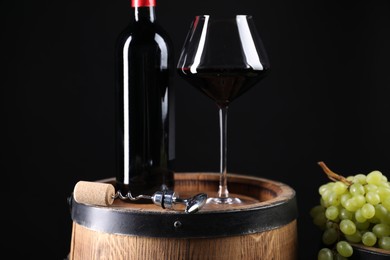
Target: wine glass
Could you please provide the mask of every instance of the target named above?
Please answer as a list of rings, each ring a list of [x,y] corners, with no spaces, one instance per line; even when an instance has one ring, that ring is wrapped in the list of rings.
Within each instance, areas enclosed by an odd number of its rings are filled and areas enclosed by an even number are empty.
[[[245,202],[237,196],[230,196],[227,185],[227,114],[230,103],[248,90],[261,80],[267,73],[270,67],[267,55],[254,23],[253,17],[249,15],[236,15],[228,17],[216,17],[212,15],[198,15],[193,19],[188,33],[183,45],[177,66],[178,74],[196,88],[215,102],[219,110],[220,138],[220,176],[219,187],[217,195],[208,199],[207,203],[222,204],[241,204]]]

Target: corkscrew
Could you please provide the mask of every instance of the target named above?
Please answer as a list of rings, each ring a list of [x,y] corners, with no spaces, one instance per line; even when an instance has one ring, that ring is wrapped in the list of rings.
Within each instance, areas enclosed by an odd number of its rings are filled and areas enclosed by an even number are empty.
[[[134,201],[142,199],[148,199],[152,200],[154,204],[166,209],[175,209],[175,204],[180,204],[185,205],[184,213],[196,213],[205,205],[207,198],[207,194],[203,193],[199,193],[194,196],[185,199],[178,197],[174,191],[170,190],[165,190],[157,191],[152,195],[143,195],[133,196],[130,191],[124,195],[119,191],[115,192],[115,189],[113,185],[108,183],[96,182],[80,181],[76,183],[73,193],[73,196],[76,202],[80,203],[103,206],[108,206],[112,204],[115,199],[128,200]]]
[[[207,199],[207,195],[203,193],[200,193],[190,198],[184,199],[177,197],[175,192],[171,190],[163,190],[155,192],[152,196],[146,195],[139,195],[135,197],[132,196],[131,192],[128,192],[124,197],[120,191],[119,191],[114,195],[114,199],[119,198],[124,200],[128,199],[133,201],[141,199],[151,199],[153,202],[155,204],[162,207],[164,209],[173,209],[175,204],[182,204],[186,206],[184,211],[187,213],[194,213],[198,211],[205,203]]]

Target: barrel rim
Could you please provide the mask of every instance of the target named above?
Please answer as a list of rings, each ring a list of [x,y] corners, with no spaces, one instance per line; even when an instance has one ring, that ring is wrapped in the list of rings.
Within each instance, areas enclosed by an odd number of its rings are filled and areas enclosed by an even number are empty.
[[[390,255],[390,251],[376,247],[372,247],[366,246],[360,243],[351,243],[352,247],[357,251],[359,251],[363,253],[367,253],[367,254],[380,256],[389,257]]]
[[[135,236],[177,238],[207,238],[251,234],[258,233],[278,228],[288,224],[297,218],[298,212],[295,191],[290,188],[292,191],[289,196],[277,201],[272,201],[268,204],[260,204],[251,208],[239,209],[230,209],[222,211],[200,211],[194,214],[189,214],[179,211],[169,211],[159,212],[128,209],[87,205],[76,202],[71,195],[71,218],[76,223],[90,229],[107,233]],[[259,180],[270,181],[282,185],[286,184],[262,178],[258,178],[251,176],[236,175],[237,177],[244,178],[253,178]]]
[[[156,212],[148,212],[136,211],[128,212],[101,207],[82,204],[78,203],[73,199],[71,213],[73,221],[90,229],[107,233],[150,237],[185,238],[217,237],[258,233],[278,228],[289,223],[297,218],[296,202],[295,197],[291,200],[265,208],[258,208],[253,210],[214,212],[199,212],[195,214],[187,214],[179,212],[171,214],[159,214]]]

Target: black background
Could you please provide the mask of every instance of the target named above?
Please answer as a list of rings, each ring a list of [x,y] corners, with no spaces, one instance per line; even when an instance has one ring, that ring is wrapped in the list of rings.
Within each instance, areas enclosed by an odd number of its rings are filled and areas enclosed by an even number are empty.
[[[388,1],[353,1],[217,0],[199,1],[159,0],[157,11],[158,20],[170,35],[174,43],[176,61],[193,15],[201,14],[252,14],[266,47],[271,64],[271,73],[262,82],[231,104],[229,112],[228,149],[228,168],[230,172],[263,177],[285,182],[296,190],[299,210],[298,225],[300,259],[316,259],[320,234],[310,219],[309,210],[319,202],[318,187],[328,181],[316,162],[323,161],[333,170],[344,175],[363,173],[378,169],[390,178],[389,152],[390,78],[390,5]],[[1,236],[6,239],[6,251],[23,259],[34,257],[41,259],[64,259],[70,249],[71,223],[67,199],[78,180],[95,180],[112,176],[113,162],[113,122],[114,42],[120,31],[127,25],[132,15],[129,0],[37,1],[17,0],[1,0],[0,5],[1,72],[2,138],[2,227],[9,230]],[[173,84],[176,90],[176,171],[218,171],[218,112],[213,102],[175,75]]]

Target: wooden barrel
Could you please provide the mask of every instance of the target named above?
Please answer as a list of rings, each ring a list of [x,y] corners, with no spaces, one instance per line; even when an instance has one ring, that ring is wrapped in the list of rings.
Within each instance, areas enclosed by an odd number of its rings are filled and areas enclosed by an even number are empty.
[[[365,246],[362,244],[353,244],[352,242],[353,252],[352,256],[347,259],[352,260],[386,260],[390,259],[390,251],[376,247],[371,247]]]
[[[207,205],[198,212],[193,214],[188,214],[181,211],[163,209],[153,204],[146,204],[128,203],[116,198],[112,206],[107,207],[87,205],[71,201],[71,215],[73,223],[71,246],[69,256],[70,260],[101,259],[119,260],[124,259],[140,259],[144,260],[169,259],[222,259],[226,260],[253,259],[293,260],[297,259],[297,209],[295,191],[287,185],[276,181],[257,177],[234,174],[228,174],[229,193],[246,196],[255,200],[252,204],[240,206],[229,206],[225,208],[214,208]],[[207,193],[216,191],[218,186],[219,174],[213,173],[175,173],[175,192],[184,198],[202,192]],[[113,179],[108,179],[103,182],[113,182]]]

